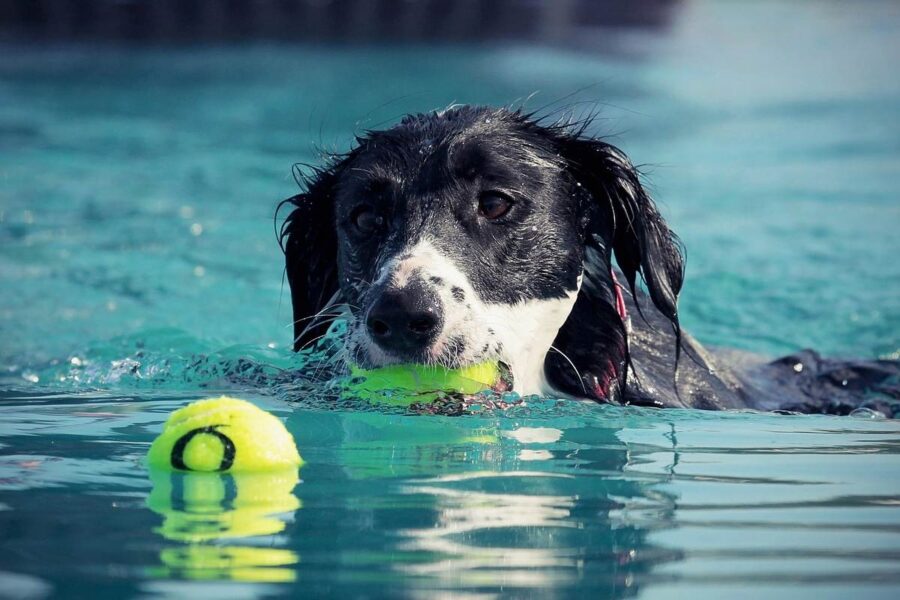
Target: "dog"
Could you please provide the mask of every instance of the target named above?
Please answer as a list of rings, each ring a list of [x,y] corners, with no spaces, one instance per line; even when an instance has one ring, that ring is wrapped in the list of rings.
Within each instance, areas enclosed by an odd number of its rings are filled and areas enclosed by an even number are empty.
[[[343,350],[346,361],[367,368],[410,362],[454,368],[485,361],[498,361],[510,371],[513,390],[521,394],[659,407],[748,408],[847,413],[862,405],[863,391],[875,389],[880,402],[897,399],[897,361],[831,362],[809,351],[769,363],[742,355],[739,360],[710,352],[680,328],[677,304],[685,273],[683,249],[642,184],[638,171],[621,149],[586,134],[587,124],[550,123],[522,110],[457,105],[446,110],[407,116],[396,126],[357,137],[355,148],[313,171],[303,182],[306,191],[284,201],[292,210],[279,230],[294,316],[295,351],[308,346],[324,335],[334,317],[346,318],[348,329]]]

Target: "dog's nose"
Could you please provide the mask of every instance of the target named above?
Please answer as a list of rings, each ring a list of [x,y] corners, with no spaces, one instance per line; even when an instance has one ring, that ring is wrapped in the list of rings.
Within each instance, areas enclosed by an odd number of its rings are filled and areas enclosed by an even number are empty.
[[[442,312],[440,302],[436,295],[420,284],[412,283],[400,290],[389,289],[384,291],[369,311],[366,320],[367,328],[373,340],[385,350],[405,358],[412,358],[426,348],[436,337],[442,324]]]

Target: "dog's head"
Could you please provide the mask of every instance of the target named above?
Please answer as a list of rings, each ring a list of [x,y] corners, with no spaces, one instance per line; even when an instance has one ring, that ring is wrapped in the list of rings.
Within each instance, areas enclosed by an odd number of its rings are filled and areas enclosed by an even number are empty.
[[[545,361],[553,350],[572,363],[566,348],[559,348],[555,341],[571,346],[579,330],[595,338],[606,329],[620,333],[609,338],[610,355],[596,358],[614,365],[616,380],[622,380],[627,357],[621,311],[615,311],[616,295],[610,260],[612,251],[632,290],[638,272],[642,273],[655,306],[677,326],[676,298],[682,282],[682,262],[676,241],[643,189],[633,166],[618,149],[561,125],[543,125],[528,115],[503,109],[460,107],[441,112],[406,117],[398,126],[358,138],[358,146],[309,178],[306,191],[286,201],[295,207],[281,230],[295,319],[295,350],[319,337],[341,307],[349,319],[348,360],[367,368],[406,361],[455,367],[487,360],[501,360],[511,368],[517,392],[553,393],[545,375]],[[584,376],[576,364],[571,364],[584,390]],[[574,311],[577,299],[590,310]],[[599,320],[592,329],[583,319]],[[596,347],[596,338],[584,342]]]

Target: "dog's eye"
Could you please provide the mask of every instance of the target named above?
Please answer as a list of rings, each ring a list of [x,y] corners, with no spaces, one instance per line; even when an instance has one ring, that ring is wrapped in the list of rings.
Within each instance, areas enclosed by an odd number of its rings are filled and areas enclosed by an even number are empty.
[[[363,233],[370,233],[381,227],[384,223],[384,217],[376,212],[373,207],[366,205],[362,205],[353,210],[351,219],[356,228]]]
[[[496,219],[506,214],[512,206],[513,202],[509,197],[497,192],[484,192],[479,199],[478,214],[483,217],[490,220]]]

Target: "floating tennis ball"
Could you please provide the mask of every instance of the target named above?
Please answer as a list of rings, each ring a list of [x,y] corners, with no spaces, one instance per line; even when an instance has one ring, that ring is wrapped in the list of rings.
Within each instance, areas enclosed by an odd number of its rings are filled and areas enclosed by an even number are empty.
[[[501,378],[501,372],[496,362],[487,362],[456,369],[446,369],[442,367],[412,364],[392,365],[376,369],[361,369],[357,367],[351,367],[351,379],[346,388],[351,395],[365,400],[400,405],[406,405],[418,402],[431,402],[444,393],[474,394],[492,387]]]
[[[205,472],[241,472],[264,471],[300,466],[303,462],[297,451],[293,438],[278,418],[248,402],[223,396],[219,398],[197,401],[172,413],[166,422],[162,432],[153,443],[148,454],[148,462],[153,468]]]

